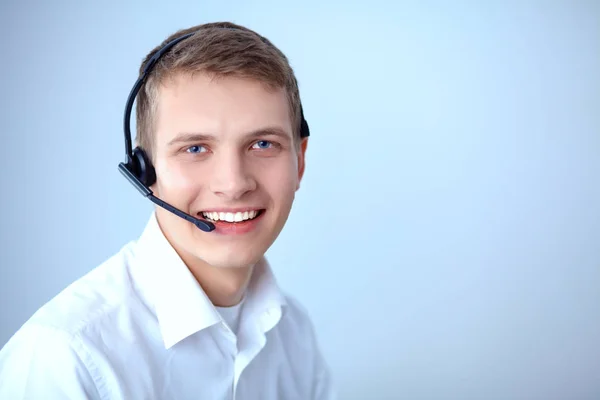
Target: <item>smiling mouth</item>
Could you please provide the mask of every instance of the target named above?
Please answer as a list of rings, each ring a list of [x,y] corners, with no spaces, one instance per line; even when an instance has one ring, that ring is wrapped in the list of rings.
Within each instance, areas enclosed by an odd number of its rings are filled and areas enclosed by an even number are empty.
[[[265,212],[264,208],[260,210],[251,210],[240,212],[213,212],[209,211],[205,212],[200,212],[199,214],[208,221],[216,222],[239,223],[255,219]]]

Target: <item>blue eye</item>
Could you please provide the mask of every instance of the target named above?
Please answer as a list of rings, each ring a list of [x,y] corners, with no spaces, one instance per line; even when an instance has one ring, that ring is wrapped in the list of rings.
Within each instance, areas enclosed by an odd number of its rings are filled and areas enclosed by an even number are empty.
[[[199,145],[196,145],[188,147],[186,151],[193,154],[200,153],[206,151],[204,147]]]
[[[271,147],[272,145],[272,143],[268,141],[262,140],[257,142],[256,142],[254,146],[252,147],[258,146],[259,149],[267,149]]]

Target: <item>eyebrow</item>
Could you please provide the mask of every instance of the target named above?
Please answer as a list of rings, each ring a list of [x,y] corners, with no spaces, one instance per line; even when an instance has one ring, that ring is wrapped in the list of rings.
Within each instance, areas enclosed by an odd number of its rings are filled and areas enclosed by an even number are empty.
[[[202,133],[185,132],[179,134],[168,143],[168,146],[172,146],[178,144],[185,144],[195,142],[217,141],[218,139],[214,135]],[[290,135],[283,129],[278,127],[267,127],[265,128],[261,128],[247,133],[243,136],[248,139],[252,139],[267,136],[275,136],[288,141],[291,139]]]

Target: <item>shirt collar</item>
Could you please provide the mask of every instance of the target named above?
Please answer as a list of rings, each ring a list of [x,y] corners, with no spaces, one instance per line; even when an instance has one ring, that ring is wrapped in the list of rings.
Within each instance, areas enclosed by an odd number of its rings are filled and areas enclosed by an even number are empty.
[[[167,349],[189,336],[220,322],[221,316],[192,274],[164,235],[153,212],[142,234],[137,242],[135,253],[136,264],[132,272],[145,300],[153,307],[160,327],[164,344]],[[260,318],[265,314],[273,313],[274,309],[278,310],[286,304],[285,297],[280,290],[267,260],[263,257],[255,267],[248,288],[243,318]],[[264,331],[271,329],[278,321],[274,321],[263,327]]]
[[[248,286],[247,297],[244,313],[246,319],[254,319],[260,322],[264,333],[269,330],[278,322],[287,303],[285,296],[280,289],[268,261],[263,257],[257,264],[254,269],[251,279]]]

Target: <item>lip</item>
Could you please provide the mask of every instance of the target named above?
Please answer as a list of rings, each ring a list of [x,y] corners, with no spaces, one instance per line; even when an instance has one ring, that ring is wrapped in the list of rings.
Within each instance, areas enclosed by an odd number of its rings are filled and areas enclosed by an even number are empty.
[[[249,220],[238,222],[212,221],[205,218],[201,212],[197,213],[198,217],[211,223],[215,226],[213,233],[221,235],[234,236],[246,234],[256,230],[267,211],[263,208],[221,208],[217,209],[208,209],[202,212],[236,212],[255,210],[263,211],[258,216],[251,220]]]

